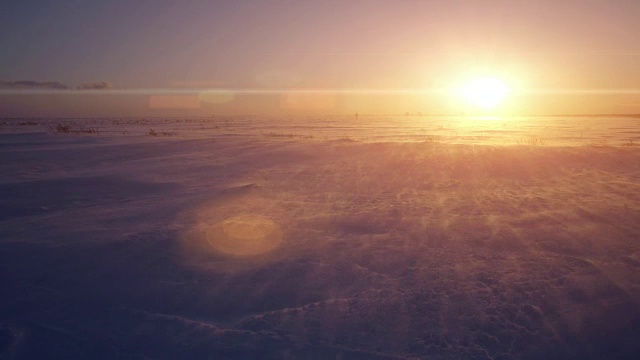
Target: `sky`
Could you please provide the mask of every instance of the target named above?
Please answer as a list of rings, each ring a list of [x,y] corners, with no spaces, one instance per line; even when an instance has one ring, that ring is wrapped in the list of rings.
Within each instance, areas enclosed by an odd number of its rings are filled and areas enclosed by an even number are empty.
[[[0,12],[0,116],[101,116],[251,114],[346,114],[459,113],[468,110],[445,90],[471,77],[488,75],[503,79],[514,90],[501,111],[517,113],[640,113],[640,0],[435,1],[423,0],[375,0],[325,1],[261,0],[234,1],[218,0],[109,0],[2,1]]]

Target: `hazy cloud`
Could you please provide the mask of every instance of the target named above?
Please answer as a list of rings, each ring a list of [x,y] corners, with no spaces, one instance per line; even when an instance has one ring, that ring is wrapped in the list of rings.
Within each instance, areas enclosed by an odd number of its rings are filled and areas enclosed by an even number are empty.
[[[30,89],[67,89],[70,87],[60,82],[52,81],[44,81],[46,82],[38,81],[27,80],[13,81],[4,81],[0,80],[0,88]]]
[[[175,88],[216,88],[223,87],[227,85],[225,81],[211,80],[195,80],[191,81],[178,81],[170,83],[170,87]]]
[[[108,82],[104,81],[97,81],[95,82],[88,82],[77,86],[77,89],[82,90],[93,90],[110,89],[112,86],[112,84]]]

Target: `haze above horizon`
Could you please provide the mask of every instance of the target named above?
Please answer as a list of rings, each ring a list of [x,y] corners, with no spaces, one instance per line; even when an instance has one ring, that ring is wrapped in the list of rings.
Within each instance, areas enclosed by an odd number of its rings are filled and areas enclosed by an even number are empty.
[[[409,1],[259,1],[91,1],[54,0],[44,3],[30,0],[0,4],[0,115],[7,116],[193,116],[254,113],[269,115],[290,114],[412,113],[547,114],[640,113],[640,73],[636,65],[640,59],[639,25],[640,3],[630,0],[602,1]],[[459,101],[447,90],[485,75],[502,80],[512,90],[501,105],[491,109],[476,109]]]

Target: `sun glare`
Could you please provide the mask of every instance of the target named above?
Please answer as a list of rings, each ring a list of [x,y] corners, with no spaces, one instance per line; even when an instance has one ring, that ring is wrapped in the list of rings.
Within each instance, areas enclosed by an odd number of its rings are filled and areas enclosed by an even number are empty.
[[[459,88],[459,96],[468,104],[488,110],[493,109],[502,103],[509,90],[506,84],[502,81],[496,78],[478,78],[465,84]]]

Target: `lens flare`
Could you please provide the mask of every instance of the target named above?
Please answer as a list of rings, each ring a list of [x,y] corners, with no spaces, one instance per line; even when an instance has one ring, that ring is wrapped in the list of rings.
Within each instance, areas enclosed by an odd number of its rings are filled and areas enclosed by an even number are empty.
[[[283,236],[282,231],[278,225],[271,219],[262,215],[250,214],[245,214],[232,217],[210,228],[206,234],[207,240],[210,246],[215,250],[226,254],[243,256],[256,255],[268,252],[276,248],[282,242]]]

